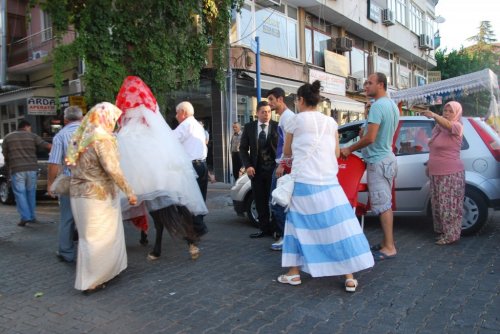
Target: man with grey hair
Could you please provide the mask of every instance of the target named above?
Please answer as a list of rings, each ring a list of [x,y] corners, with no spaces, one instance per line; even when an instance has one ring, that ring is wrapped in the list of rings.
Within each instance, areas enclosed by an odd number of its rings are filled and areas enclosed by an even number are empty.
[[[193,167],[198,176],[197,181],[199,187],[204,200],[206,201],[208,182],[208,169],[206,161],[207,154],[206,135],[203,127],[194,117],[194,108],[190,102],[185,101],[178,104],[176,108],[176,118],[179,123],[179,125],[175,128],[174,133],[179,140],[188,156],[191,158]],[[203,215],[194,216],[194,220],[193,222],[195,231],[200,237],[208,232],[208,230],[203,220]]]
[[[64,110],[64,122],[65,126],[59,131],[53,139],[53,143],[48,162],[48,175],[47,190],[50,196],[54,197],[57,195],[52,193],[50,189],[52,184],[59,173],[63,173],[70,176],[70,169],[65,165],[64,161],[69,143],[73,134],[80,125],[83,114],[81,109],[76,106],[70,106]],[[70,199],[69,195],[58,194],[60,207],[60,220],[58,234],[59,243],[57,256],[61,261],[70,263],[76,261],[76,248],[74,242],[75,225],[70,203]]]

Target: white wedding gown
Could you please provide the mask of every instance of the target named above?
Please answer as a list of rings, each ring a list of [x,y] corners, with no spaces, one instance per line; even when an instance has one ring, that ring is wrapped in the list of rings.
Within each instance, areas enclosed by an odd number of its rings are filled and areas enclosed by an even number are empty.
[[[154,112],[142,106],[127,110],[117,137],[120,156],[120,165],[127,180],[131,186],[138,199],[137,206],[131,207],[125,197],[121,200],[123,220],[144,215],[146,210],[150,212],[173,205],[184,205],[194,215],[203,215],[208,213],[207,209],[196,180],[197,175],[192,167],[192,163],[188,156],[159,111]]]

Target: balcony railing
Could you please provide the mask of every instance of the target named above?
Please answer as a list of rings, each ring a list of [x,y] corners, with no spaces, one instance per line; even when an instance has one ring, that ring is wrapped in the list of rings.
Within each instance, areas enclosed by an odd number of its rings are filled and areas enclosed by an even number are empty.
[[[57,44],[57,42],[52,33],[52,28],[48,28],[44,30],[17,40],[17,41],[7,44],[7,66],[10,67],[17,65],[36,59],[43,58],[49,54]],[[67,31],[62,40],[61,43],[66,44],[71,43],[75,38],[75,31]]]

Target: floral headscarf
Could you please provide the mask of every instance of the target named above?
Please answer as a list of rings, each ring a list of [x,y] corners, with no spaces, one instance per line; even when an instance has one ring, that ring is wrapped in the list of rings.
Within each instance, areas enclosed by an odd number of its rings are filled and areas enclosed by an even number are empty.
[[[121,126],[129,109],[133,109],[142,106],[153,112],[158,112],[158,104],[153,94],[148,86],[137,76],[127,76],[124,81],[117,96],[116,102],[116,106],[124,112],[118,121]]]
[[[107,140],[116,141],[113,132],[117,121],[122,113],[120,109],[114,105],[108,102],[103,102],[96,105],[87,113],[78,129],[75,132],[70,141],[65,159],[66,165],[75,165],[81,153],[87,149],[89,145],[96,141]]]
[[[461,125],[462,123],[461,119],[462,115],[462,107],[460,103],[455,101],[450,101],[444,106],[443,110],[448,106],[450,106],[453,111],[453,117],[451,121],[452,122],[459,122]],[[431,139],[429,140],[429,144],[436,138],[443,129],[440,125],[436,123],[436,125],[433,130],[432,133]]]

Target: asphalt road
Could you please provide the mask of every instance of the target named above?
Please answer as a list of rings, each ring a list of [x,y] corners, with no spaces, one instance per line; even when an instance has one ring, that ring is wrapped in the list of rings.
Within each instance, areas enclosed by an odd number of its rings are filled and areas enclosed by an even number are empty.
[[[210,230],[201,243],[201,257],[193,262],[183,242],[164,237],[163,256],[157,262],[148,262],[145,257],[151,246],[145,247],[139,244],[139,232],[129,224],[125,225],[129,268],[102,291],[86,297],[73,288],[75,272],[73,265],[59,262],[56,257],[58,209],[55,201],[40,202],[37,209],[39,220],[55,222],[24,227],[17,227],[18,216],[13,206],[0,206],[0,333],[278,333],[500,333],[500,215],[498,211],[479,235],[462,239],[457,245],[435,246],[430,220],[402,218],[396,220],[395,234],[399,253],[397,258],[378,263],[373,269],[356,274],[361,284],[355,294],[344,293],[342,277],[312,279],[307,274],[302,275],[303,284],[295,287],[280,285],[275,278],[282,273],[280,253],[269,250],[272,238],[254,240],[247,237],[256,229],[244,218],[236,216],[231,206],[227,188],[211,186],[208,203],[211,213],[205,218]],[[364,232],[372,243],[380,241],[381,233],[377,220],[368,219]]]

